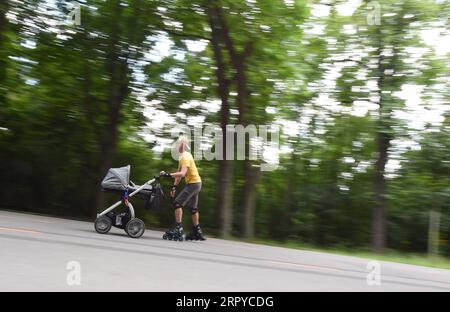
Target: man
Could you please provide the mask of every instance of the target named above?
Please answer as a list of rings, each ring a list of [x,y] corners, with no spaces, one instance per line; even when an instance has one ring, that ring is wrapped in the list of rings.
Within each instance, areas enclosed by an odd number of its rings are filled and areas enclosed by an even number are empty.
[[[182,241],[184,233],[182,223],[183,207],[189,208],[191,213],[193,228],[191,232],[186,235],[186,240],[206,240],[199,225],[198,196],[202,186],[201,178],[198,172],[192,155],[188,152],[189,148],[189,141],[187,137],[181,136],[177,142],[177,149],[179,153],[179,160],[178,171],[170,174],[175,180],[171,192],[171,196],[175,197],[177,190],[177,188],[182,178],[185,178],[186,185],[174,200],[175,216],[176,226],[169,230],[164,234],[163,239],[178,240]],[[166,174],[163,170],[160,174]]]

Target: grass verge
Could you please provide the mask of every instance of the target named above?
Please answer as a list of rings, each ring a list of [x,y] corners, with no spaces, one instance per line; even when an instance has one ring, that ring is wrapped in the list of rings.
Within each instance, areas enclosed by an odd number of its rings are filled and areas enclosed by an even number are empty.
[[[288,248],[309,251],[322,252],[340,255],[356,257],[367,259],[385,261],[414,265],[437,268],[446,269],[450,270],[450,258],[442,257],[432,257],[432,258],[425,254],[407,253],[391,250],[387,250],[382,254],[376,254],[367,250],[343,248],[320,248],[318,247],[291,241],[281,242],[266,240],[256,239],[254,240],[246,240],[245,242],[253,243],[271,246]]]

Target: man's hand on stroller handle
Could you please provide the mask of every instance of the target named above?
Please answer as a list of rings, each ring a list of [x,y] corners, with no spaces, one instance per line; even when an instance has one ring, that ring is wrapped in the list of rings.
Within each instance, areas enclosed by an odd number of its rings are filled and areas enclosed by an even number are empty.
[[[164,177],[173,178],[171,174],[164,171],[161,171],[160,174],[161,177]]]
[[[171,189],[170,194],[170,196],[174,198],[176,194],[177,189],[177,185],[179,182],[179,178],[174,177],[173,175],[164,171],[161,171],[160,174],[161,177],[169,177],[175,179],[174,184]]]

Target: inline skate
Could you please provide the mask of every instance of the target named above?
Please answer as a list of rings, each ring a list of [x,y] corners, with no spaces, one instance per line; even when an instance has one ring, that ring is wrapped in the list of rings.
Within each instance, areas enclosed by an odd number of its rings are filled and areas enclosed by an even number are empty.
[[[190,233],[186,235],[186,240],[194,240],[199,241],[197,240],[203,241],[207,240],[206,239],[203,234],[201,229],[199,225],[195,226],[194,226]]]
[[[163,235],[163,239],[166,240],[180,241],[184,241],[184,232],[183,227],[179,224],[178,223],[175,227],[169,230]]]

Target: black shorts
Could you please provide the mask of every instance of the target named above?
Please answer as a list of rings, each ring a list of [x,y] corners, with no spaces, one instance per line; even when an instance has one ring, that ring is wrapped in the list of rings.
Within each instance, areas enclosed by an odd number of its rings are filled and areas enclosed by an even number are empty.
[[[190,183],[192,184],[187,184],[175,199],[175,203],[179,205],[180,206],[189,208],[192,210],[197,210],[198,208],[198,195],[201,189],[202,185],[202,183]]]

